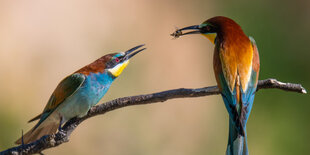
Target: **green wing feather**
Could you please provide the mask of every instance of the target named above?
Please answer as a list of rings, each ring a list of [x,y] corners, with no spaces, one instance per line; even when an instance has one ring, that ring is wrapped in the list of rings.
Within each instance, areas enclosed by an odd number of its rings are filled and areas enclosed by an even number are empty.
[[[39,115],[30,120],[29,122],[31,122],[40,118],[40,122],[37,125],[37,126],[49,116],[64,100],[75,93],[81,86],[84,82],[86,78],[85,75],[84,75],[80,73],[75,73],[71,75],[62,80],[58,85],[52,94],[49,100],[42,113],[42,114]]]

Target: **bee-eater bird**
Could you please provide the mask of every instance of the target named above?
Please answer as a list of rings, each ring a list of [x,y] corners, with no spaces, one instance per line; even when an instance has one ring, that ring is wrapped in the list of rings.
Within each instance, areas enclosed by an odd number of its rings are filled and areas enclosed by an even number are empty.
[[[213,61],[213,64],[216,80],[227,110],[229,114],[229,136],[226,154],[233,155],[244,155],[248,154],[246,130],[246,124],[251,111],[257,86],[260,64],[258,50],[254,38],[246,36],[240,26],[234,21],[226,17],[218,16],[207,20],[201,24],[187,27],[178,30],[172,34],[175,37],[191,34],[201,34],[209,39],[215,45]],[[185,33],[181,32],[186,30],[192,30]]]
[[[42,136],[51,134],[56,132],[59,127],[60,129],[62,124],[72,118],[85,116],[90,108],[98,103],[103,96],[105,95],[113,81],[119,76],[129,63],[129,59],[138,53],[144,50],[145,48],[140,49],[143,45],[139,45],[125,52],[109,54],[103,56],[92,63],[80,69],[62,80],[58,85],[52,94],[42,113],[28,122],[30,122],[39,119],[39,122],[21,138],[14,143],[19,144],[23,143],[26,144],[30,143],[42,137]]]

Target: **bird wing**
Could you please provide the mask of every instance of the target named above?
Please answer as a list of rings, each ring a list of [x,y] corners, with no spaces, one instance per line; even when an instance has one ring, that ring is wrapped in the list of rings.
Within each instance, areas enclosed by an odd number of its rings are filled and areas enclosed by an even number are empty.
[[[235,84],[235,80],[237,76],[237,62],[236,64],[233,60],[233,63],[229,64],[229,59],[227,58],[231,58],[235,57],[234,54],[226,52],[220,44],[216,44],[213,61],[214,71],[216,78],[217,83],[219,88],[226,108],[229,114],[229,116],[232,121],[232,122],[236,122],[238,118],[239,115],[237,111],[237,100],[236,93]]]
[[[218,59],[216,54],[214,60],[219,62],[215,62],[215,72],[217,79],[226,108],[228,111],[231,118],[235,124],[239,132],[244,136],[244,131],[243,126],[244,126],[249,115],[254,98],[254,94],[256,89],[258,71],[253,71],[254,59],[256,60],[258,56],[256,45],[251,42],[236,44],[231,46],[227,48],[217,48],[216,51],[218,55]],[[251,107],[247,105],[250,103]]]
[[[49,100],[42,113],[42,114],[39,115],[30,120],[29,122],[36,120],[40,118],[40,120],[38,124],[35,126],[37,126],[43,121],[67,98],[71,96],[81,87],[84,82],[86,78],[85,75],[84,75],[80,73],[76,73],[72,74],[61,81],[56,88],[49,99]]]
[[[243,107],[245,112],[241,115],[241,120],[245,123],[246,123],[253,105],[254,98],[257,86],[259,73],[260,65],[258,50],[254,38],[250,37],[249,37],[250,39],[253,51],[253,56],[251,70],[251,74],[250,78],[247,83],[247,89],[242,91],[241,94],[241,102],[243,103]]]

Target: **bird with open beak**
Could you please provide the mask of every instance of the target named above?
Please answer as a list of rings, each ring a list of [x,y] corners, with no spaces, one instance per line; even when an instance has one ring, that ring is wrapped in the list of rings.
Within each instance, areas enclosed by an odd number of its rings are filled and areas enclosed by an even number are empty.
[[[37,140],[43,136],[52,134],[61,129],[61,125],[72,118],[85,116],[91,107],[97,104],[106,93],[115,79],[119,76],[129,63],[129,61],[132,57],[145,49],[146,48],[140,48],[145,45],[139,45],[125,52],[115,53],[105,55],[90,64],[89,64],[63,79],[58,85],[52,94],[42,113],[30,120],[29,122],[39,120],[37,124],[21,138],[14,143],[19,144],[27,144]]]

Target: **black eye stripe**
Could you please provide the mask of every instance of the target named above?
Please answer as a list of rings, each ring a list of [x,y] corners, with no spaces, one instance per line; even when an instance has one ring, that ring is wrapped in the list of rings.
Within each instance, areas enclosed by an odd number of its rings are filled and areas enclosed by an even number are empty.
[[[210,31],[211,29],[211,27],[207,25],[206,27],[207,31]]]
[[[111,60],[106,63],[106,67],[108,68],[112,68],[119,64],[120,63],[124,61],[125,55],[121,56],[111,58]]]
[[[206,27],[202,27],[201,32],[204,33],[208,32],[209,31],[208,28],[210,26],[204,26]]]
[[[215,32],[215,28],[214,27],[210,25],[207,25],[203,27],[200,29],[201,34],[202,33],[209,33],[207,32],[211,33]]]
[[[115,59],[119,59],[120,60],[124,58],[126,56],[118,56],[120,57],[116,57]]]

